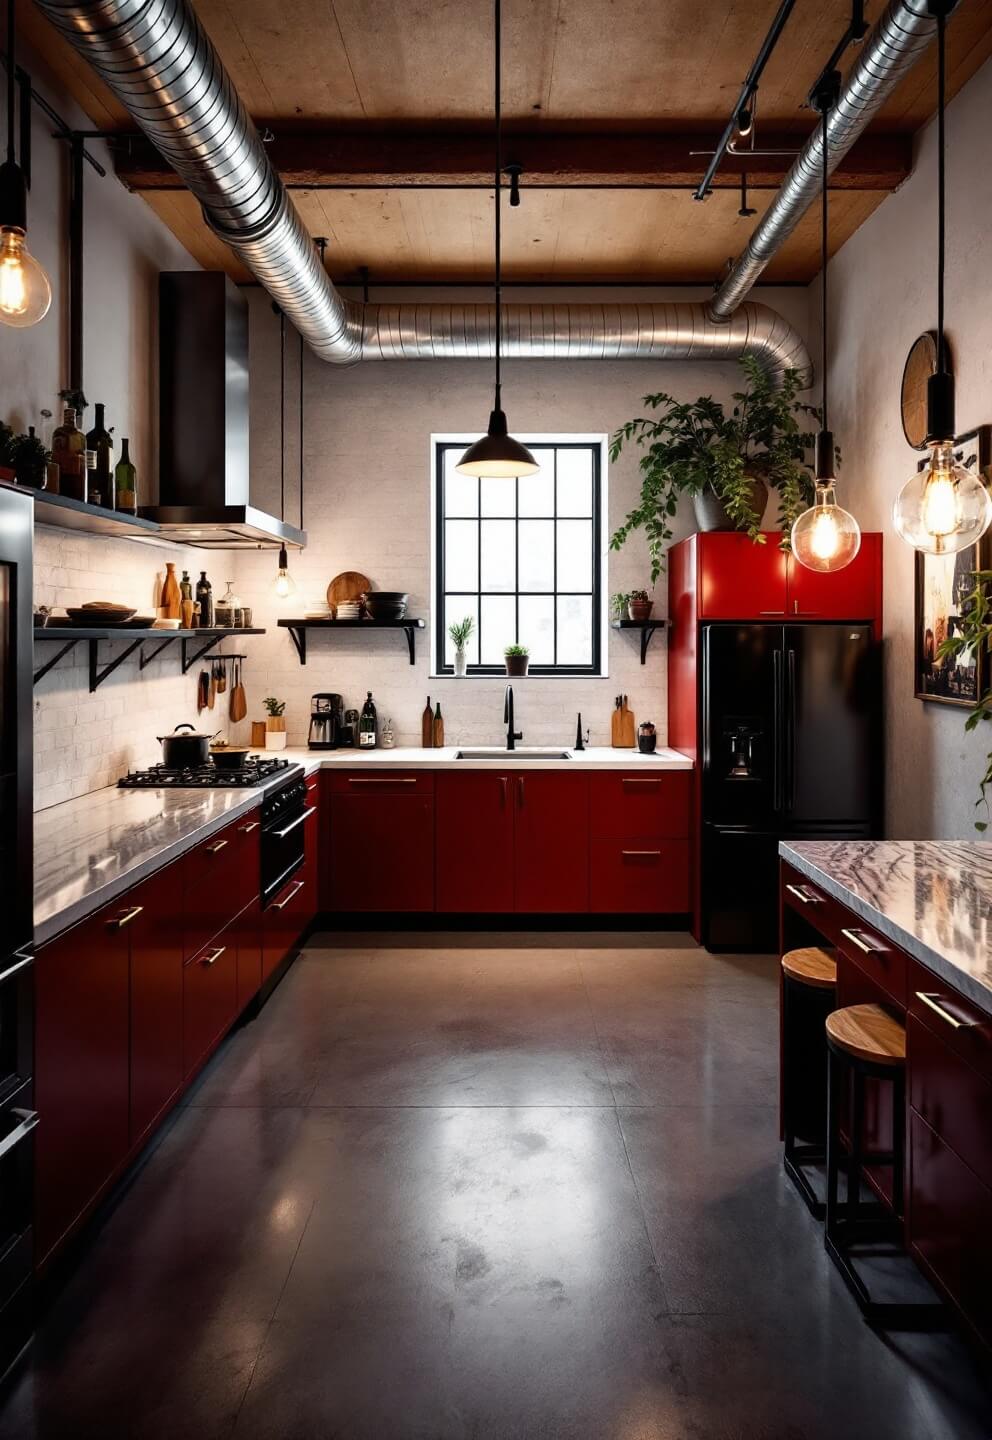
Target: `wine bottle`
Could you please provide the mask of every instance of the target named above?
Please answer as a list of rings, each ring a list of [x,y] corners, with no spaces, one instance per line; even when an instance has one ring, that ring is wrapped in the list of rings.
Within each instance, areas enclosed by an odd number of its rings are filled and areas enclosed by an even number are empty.
[[[86,435],[87,448],[96,454],[95,474],[92,489],[99,492],[102,504],[112,509],[114,505],[114,486],[112,482],[113,460],[113,439],[105,427],[105,407],[103,403],[95,403],[95,422],[93,428]]]
[[[377,743],[377,714],[371,691],[369,691],[361,713],[359,725],[359,747],[363,749],[375,748]]]
[[[432,734],[432,743],[434,748],[443,748],[445,744],[444,729],[444,723],[441,712],[441,706],[438,701],[433,719]]]
[[[175,576],[175,562],[166,562],[166,575],[161,594],[161,607],[163,618],[174,619],[181,619],[181,592]]]
[[[201,571],[200,578],[196,586],[196,599],[199,604],[199,628],[214,628],[215,619],[212,588],[205,571]]]
[[[433,713],[430,696],[428,696],[426,706],[422,715],[422,748],[432,748],[433,744]]]
[[[63,423],[54,430],[52,440],[52,456],[59,468],[59,493],[84,501],[86,479],[83,456],[86,438],[76,425],[76,410],[67,405],[63,411]]]
[[[136,469],[129,457],[129,437],[123,437],[121,443],[121,457],[114,471],[115,508],[126,513],[137,514]]]

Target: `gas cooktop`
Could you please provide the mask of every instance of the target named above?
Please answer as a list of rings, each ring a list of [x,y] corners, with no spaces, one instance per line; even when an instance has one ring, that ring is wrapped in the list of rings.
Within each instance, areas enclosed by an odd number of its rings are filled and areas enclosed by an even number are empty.
[[[211,763],[201,766],[178,769],[157,765],[148,769],[131,772],[117,782],[120,788],[244,788],[255,786],[291,767],[291,762],[286,759],[251,755],[246,758],[243,768],[239,770],[221,770]]]

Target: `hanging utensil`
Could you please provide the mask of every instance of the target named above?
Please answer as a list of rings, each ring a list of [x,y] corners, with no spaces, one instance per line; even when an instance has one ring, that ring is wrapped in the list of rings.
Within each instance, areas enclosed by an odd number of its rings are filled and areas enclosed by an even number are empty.
[[[229,712],[231,721],[236,723],[244,719],[247,713],[247,705],[246,696],[242,681],[241,668],[241,660],[234,660]]]
[[[223,694],[227,689],[227,680],[226,657],[220,656],[217,662],[217,694]]]
[[[208,702],[210,682],[210,676],[207,670],[201,669],[198,676],[197,693],[197,714],[201,713],[208,706]]]

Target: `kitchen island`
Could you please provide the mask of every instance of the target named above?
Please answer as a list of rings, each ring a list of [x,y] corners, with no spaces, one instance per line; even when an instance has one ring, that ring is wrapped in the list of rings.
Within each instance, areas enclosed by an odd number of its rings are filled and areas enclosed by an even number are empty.
[[[992,967],[992,844],[977,842],[901,841],[781,842],[781,947],[828,942],[837,954],[837,1007],[875,1002],[897,1016],[906,1025],[906,1149],[908,1157],[904,1221],[907,1247],[926,1275],[984,1349],[992,1348]],[[869,1131],[884,1130],[875,1096],[875,1113],[866,1117]],[[887,1199],[886,1180],[879,1176],[876,1188]]]

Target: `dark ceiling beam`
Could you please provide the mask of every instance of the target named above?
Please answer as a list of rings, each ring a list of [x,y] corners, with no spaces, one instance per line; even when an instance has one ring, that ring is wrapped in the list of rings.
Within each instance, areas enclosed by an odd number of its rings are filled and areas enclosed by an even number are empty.
[[[421,187],[490,188],[492,173],[492,141],[487,135],[439,128],[414,130],[406,126],[401,130],[359,129],[275,134],[268,146],[271,157],[288,188],[309,189]],[[507,133],[504,142],[506,159],[522,166],[522,188],[695,188],[707,166],[710,153],[719,138],[711,134],[585,133],[545,130]],[[912,140],[909,134],[869,134],[860,139],[831,177],[831,189],[891,192],[908,177],[912,163]],[[787,153],[749,156],[727,153],[713,182],[714,188],[739,189],[741,173],[746,173],[749,189],[777,189],[809,131],[760,133],[760,149]],[[128,187],[137,191],[183,189],[175,173],[143,137],[129,136],[115,143],[117,174]]]

